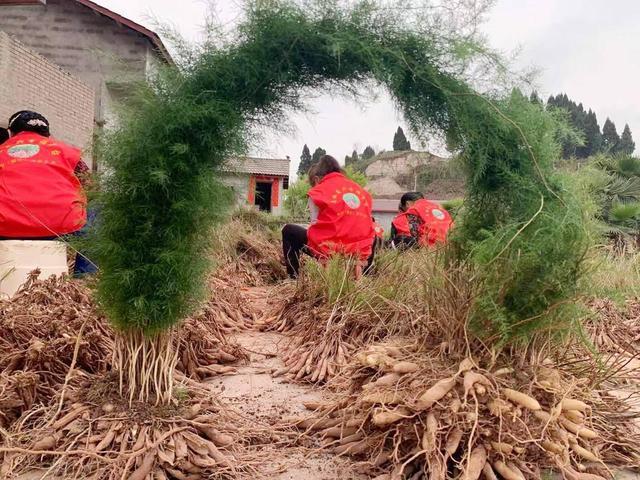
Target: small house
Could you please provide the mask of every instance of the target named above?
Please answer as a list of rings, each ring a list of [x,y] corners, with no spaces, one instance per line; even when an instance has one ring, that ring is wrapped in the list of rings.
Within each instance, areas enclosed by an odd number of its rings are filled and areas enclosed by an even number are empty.
[[[282,159],[274,159],[247,157],[238,157],[229,160],[224,169],[226,173],[223,182],[234,190],[238,205],[256,206],[261,211],[269,212],[275,215],[281,215],[283,211],[284,190],[288,189],[289,183],[289,177],[290,161],[289,157]]]

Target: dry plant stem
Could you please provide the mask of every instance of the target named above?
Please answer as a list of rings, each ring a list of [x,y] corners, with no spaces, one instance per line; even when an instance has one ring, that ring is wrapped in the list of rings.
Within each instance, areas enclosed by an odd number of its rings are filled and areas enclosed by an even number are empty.
[[[148,403],[152,402],[156,405],[170,403],[173,392],[173,376],[178,358],[178,353],[173,344],[171,331],[159,333],[147,338],[141,330],[132,330],[116,336],[113,363],[119,374],[119,382],[120,394],[128,397],[130,406],[135,401]]]
[[[47,426],[51,426],[56,419],[62,409],[64,403],[65,393],[74,370],[76,363],[82,338],[82,334],[87,321],[85,321],[81,326],[76,339],[76,343],[75,343],[72,361],[66,376],[65,377],[64,383],[61,389],[60,398],[57,410],[51,418],[47,425]]]

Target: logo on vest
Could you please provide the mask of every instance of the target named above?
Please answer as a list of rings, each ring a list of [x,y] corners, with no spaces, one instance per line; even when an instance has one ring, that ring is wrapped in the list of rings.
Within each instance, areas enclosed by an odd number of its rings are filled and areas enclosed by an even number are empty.
[[[10,147],[7,151],[8,155],[13,158],[19,158],[23,159],[30,158],[38,154],[40,150],[39,145],[35,144],[23,144],[21,145],[17,145]]]
[[[351,209],[356,209],[360,206],[361,202],[359,197],[356,194],[352,193],[345,193],[342,197],[343,200],[347,206]]]
[[[431,212],[434,217],[439,220],[444,220],[445,218],[445,213],[438,209],[433,209],[432,212]]]

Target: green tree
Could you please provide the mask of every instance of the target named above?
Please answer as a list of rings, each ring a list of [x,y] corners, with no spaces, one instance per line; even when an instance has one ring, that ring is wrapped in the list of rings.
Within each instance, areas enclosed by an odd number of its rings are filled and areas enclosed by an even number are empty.
[[[312,156],[311,163],[312,165],[316,163],[325,155],[326,155],[326,151],[323,148],[319,147],[317,147]]]
[[[393,151],[400,151],[411,150],[411,146],[409,141],[407,139],[402,128],[399,126],[394,136],[393,143]]]
[[[543,103],[536,90],[534,90],[530,95],[530,99],[531,103],[543,106]]]
[[[626,123],[618,145],[617,146],[617,152],[623,154],[630,155],[634,152],[635,148],[635,143],[633,140],[632,134],[629,125]]]
[[[305,144],[303,148],[302,153],[300,157],[300,163],[298,167],[297,174],[299,177],[307,174],[312,164],[312,158],[308,146]]]
[[[607,118],[603,126],[602,134],[603,136],[603,151],[611,153],[615,153],[619,142],[620,142],[620,138],[616,130],[615,124],[608,118]]]
[[[594,113],[590,108],[586,115],[584,123],[585,142],[584,149],[584,157],[595,155],[601,151],[603,141],[602,136],[595,112]]]
[[[373,148],[371,146],[367,146],[364,150],[362,154],[362,158],[365,160],[367,160],[375,156],[375,152]]]
[[[348,166],[354,164],[359,160],[359,156],[356,150],[354,150],[351,156],[347,155],[345,158],[345,166]]]

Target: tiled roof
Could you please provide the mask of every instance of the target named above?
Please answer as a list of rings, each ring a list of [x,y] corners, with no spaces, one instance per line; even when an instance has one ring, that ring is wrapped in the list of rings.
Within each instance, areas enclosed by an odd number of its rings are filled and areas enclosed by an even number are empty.
[[[224,170],[236,173],[243,173],[267,175],[285,176],[289,177],[290,159],[276,159],[247,157],[229,158]]]

